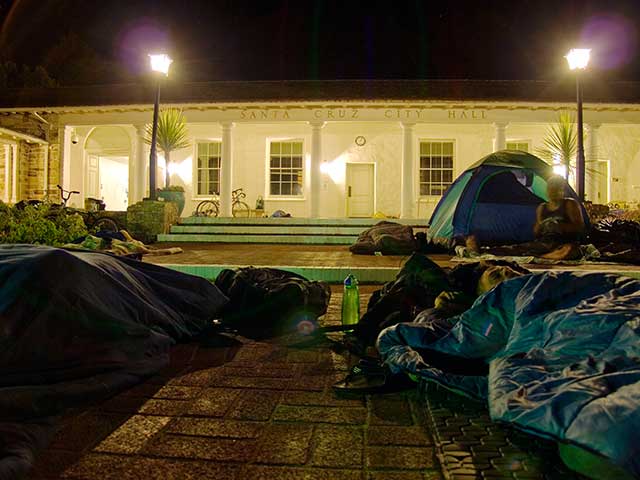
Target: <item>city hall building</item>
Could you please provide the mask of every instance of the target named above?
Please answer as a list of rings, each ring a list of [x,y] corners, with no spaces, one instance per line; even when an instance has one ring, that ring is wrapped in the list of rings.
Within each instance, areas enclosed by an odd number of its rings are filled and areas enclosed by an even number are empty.
[[[370,217],[377,213],[392,217],[427,219],[445,190],[470,165],[496,149],[517,149],[537,153],[562,112],[576,113],[575,85],[569,77],[559,84],[531,81],[340,81],[228,82],[182,85],[163,84],[160,108],[181,108],[187,122],[189,146],[171,153],[170,184],[184,186],[186,205],[182,216],[190,216],[200,201],[241,187],[251,208],[262,197],[266,213],[282,209],[295,217]],[[147,125],[152,121],[155,86],[149,84],[4,91],[0,99],[0,198],[6,203],[57,196],[56,184],[81,193],[69,202],[82,207],[86,198],[102,198],[108,210],[122,210],[148,196],[149,146],[144,140]],[[631,81],[606,84],[584,84],[585,149],[587,166],[586,197],[595,203],[638,202],[640,193],[640,85]],[[159,150],[157,179],[160,187],[167,167]],[[221,213],[228,216],[232,209],[224,195],[221,201]]]

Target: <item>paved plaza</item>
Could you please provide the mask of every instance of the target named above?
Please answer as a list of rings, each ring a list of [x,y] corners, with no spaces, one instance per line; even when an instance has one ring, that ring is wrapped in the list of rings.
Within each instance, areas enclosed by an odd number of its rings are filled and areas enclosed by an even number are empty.
[[[358,359],[339,347],[340,333],[326,340],[313,343],[295,336],[260,341],[228,336],[211,336],[173,347],[170,365],[146,382],[83,410],[71,412],[64,418],[55,439],[41,455],[30,479],[220,479],[391,480],[576,478],[558,459],[555,444],[491,423],[484,406],[432,385],[422,384],[413,390],[396,393],[338,398],[330,388]],[[231,263],[233,253],[239,264],[273,264],[274,258],[313,264],[319,257],[336,263],[348,257],[352,263],[377,262],[397,266],[401,257],[356,257],[333,248],[308,247],[297,253],[289,246],[206,246],[178,255],[151,258],[161,264],[168,260],[200,261],[221,258],[220,262]],[[328,313],[320,320],[323,325],[340,323],[341,286],[334,284]],[[361,285],[361,309],[377,286]],[[448,257],[438,257],[443,264]]]

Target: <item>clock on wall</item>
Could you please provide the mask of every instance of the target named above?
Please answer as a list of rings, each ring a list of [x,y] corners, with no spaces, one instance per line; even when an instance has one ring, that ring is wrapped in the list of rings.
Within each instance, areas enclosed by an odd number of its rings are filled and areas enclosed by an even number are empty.
[[[358,146],[364,146],[366,143],[366,138],[363,136],[357,136],[355,139],[355,144]]]

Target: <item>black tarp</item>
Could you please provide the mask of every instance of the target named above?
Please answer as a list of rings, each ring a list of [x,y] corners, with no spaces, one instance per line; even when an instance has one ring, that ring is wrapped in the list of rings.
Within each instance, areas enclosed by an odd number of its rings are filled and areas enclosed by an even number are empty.
[[[52,431],[52,419],[66,409],[104,398],[133,385],[168,364],[170,346],[204,331],[228,300],[213,284],[199,277],[184,274],[154,265],[98,252],[70,251],[49,247],[25,245],[4,245],[0,250],[0,479],[15,478],[28,469],[33,461],[34,450],[43,445]]]

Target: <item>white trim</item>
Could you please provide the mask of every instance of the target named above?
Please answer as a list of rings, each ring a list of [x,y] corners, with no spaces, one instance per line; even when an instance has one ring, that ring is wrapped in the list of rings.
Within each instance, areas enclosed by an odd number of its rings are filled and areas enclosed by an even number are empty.
[[[192,185],[192,191],[191,200],[196,201],[211,200],[215,199],[219,201],[219,195],[200,195],[197,193],[198,189],[198,163],[197,165],[198,157],[198,143],[220,143],[220,156],[219,181],[220,186],[222,181],[221,175],[222,157],[222,137],[217,137],[215,138],[193,138]]]
[[[310,158],[310,153],[305,150],[305,139],[300,137],[266,137],[265,151],[265,174],[264,179],[265,191],[263,197],[265,201],[307,201],[307,193],[306,191],[308,187],[306,182],[308,174],[307,169],[307,158]],[[270,178],[271,174],[270,163],[270,158],[271,152],[270,147],[272,142],[302,142],[302,183],[303,193],[300,195],[270,195]]]
[[[456,139],[450,138],[429,138],[421,137],[416,139],[416,150],[414,166],[415,166],[415,175],[416,181],[413,183],[415,184],[417,201],[419,206],[420,201],[427,201],[442,198],[443,195],[421,195],[420,190],[420,144],[423,142],[451,142],[453,146],[452,173],[452,183],[456,180],[461,172],[457,172],[456,166],[458,157],[457,148],[458,147]]]
[[[10,199],[11,189],[11,153],[12,149],[10,143],[4,144],[5,166],[5,177],[4,192],[3,199],[5,203],[9,203]]]
[[[49,147],[45,145],[44,150],[43,158],[44,176],[44,183],[43,194],[45,198],[48,196],[48,183],[49,177],[48,173],[49,161]]]
[[[12,166],[12,170],[11,199],[11,203],[16,203],[18,195],[18,177],[19,155],[19,145],[14,143],[11,147],[12,154],[11,156]]]
[[[0,134],[2,134],[10,136],[14,139],[18,139],[27,141],[29,143],[35,143],[43,145],[48,145],[50,143],[37,137],[22,133],[11,130],[6,128],[0,127]]]

